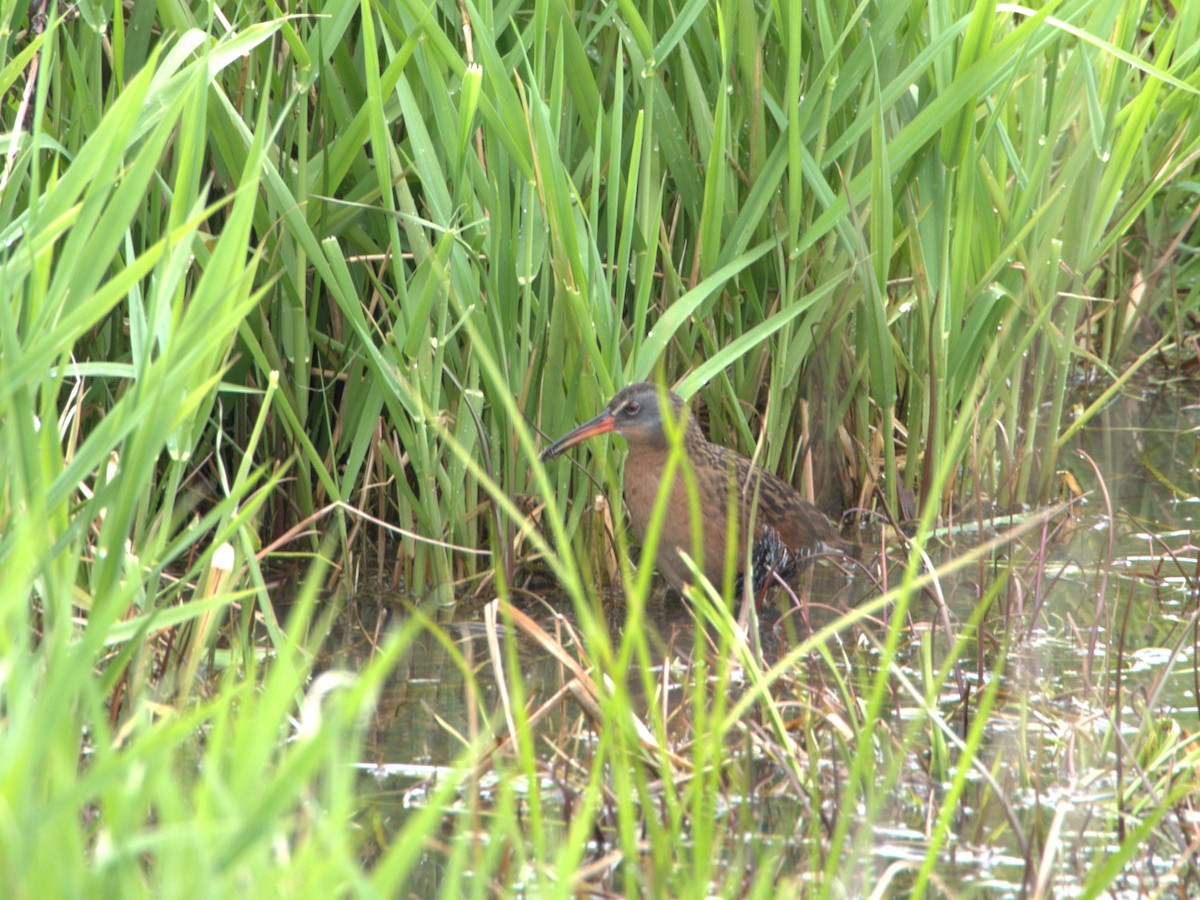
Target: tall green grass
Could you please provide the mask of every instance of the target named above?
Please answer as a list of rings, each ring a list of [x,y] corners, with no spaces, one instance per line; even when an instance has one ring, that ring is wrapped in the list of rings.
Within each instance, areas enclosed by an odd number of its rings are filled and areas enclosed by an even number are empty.
[[[262,570],[266,549],[334,558],[350,584],[384,560],[413,596],[449,604],[458,591],[504,592],[539,555],[572,590],[590,660],[609,674],[652,661],[644,643],[611,641],[568,549],[605,546],[590,510],[595,487],[563,463],[546,472],[534,460],[538,431],[561,433],[627,381],[656,376],[704,396],[709,432],[814,494],[829,510],[921,500],[926,525],[960,498],[1008,505],[1052,500],[1065,436],[1081,422],[1067,391],[1081,370],[1113,385],[1155,353],[1180,359],[1199,308],[1187,243],[1195,201],[1200,5],[1074,0],[1039,5],[848,3],[518,4],[330,1],[303,8],[172,3],[50,8],[44,23],[13,2],[0,3],[0,622],[0,866],[7,894],[158,893],[200,883],[215,894],[265,885],[333,893],[368,890],[351,827],[353,787],[346,769],[373,693],[412,634],[402,631],[353,687],[333,689],[322,725],[294,732],[289,717],[315,710],[331,681],[306,681],[323,629],[277,613]],[[674,759],[649,757],[628,723],[637,701],[605,686],[597,700],[606,723],[575,834],[587,834],[613,772],[619,844],[627,860],[643,852],[638,810]],[[696,789],[664,796],[667,824],[649,836],[649,861],[620,869],[618,885],[635,893],[681,862],[672,840],[712,802],[729,722],[714,711],[711,736],[695,745]],[[544,833],[534,792],[531,849],[509,835],[538,864],[579,865],[578,849],[556,850]],[[373,876],[384,894],[401,884],[420,841],[396,845]],[[689,851],[696,866],[728,836],[703,831]],[[702,868],[679,891],[709,889],[725,875]],[[534,749],[523,744],[513,766],[536,781]],[[455,857],[458,875],[498,857]],[[407,826],[420,837],[437,825],[430,813]],[[835,855],[814,868],[835,884]],[[597,445],[610,484],[615,453]],[[769,891],[768,873],[746,883]]]

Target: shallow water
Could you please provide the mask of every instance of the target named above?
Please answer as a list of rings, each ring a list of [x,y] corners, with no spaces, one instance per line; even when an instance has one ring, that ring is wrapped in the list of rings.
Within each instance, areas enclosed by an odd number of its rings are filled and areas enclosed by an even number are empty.
[[[1196,546],[1200,522],[1199,408],[1175,393],[1175,402],[1132,396],[1116,401],[1079,441],[1097,467],[1075,452],[1059,462],[1090,493],[1043,532],[1035,529],[1005,551],[941,581],[946,610],[926,591],[911,604],[886,720],[896,741],[907,723],[925,719],[901,681],[923,687],[922,651],[931,639],[937,661],[950,643],[945,627],[958,634],[1007,558],[1015,573],[988,611],[984,639],[967,642],[936,700],[947,724],[964,734],[960,705],[964,689],[974,698],[996,676],[1001,680],[983,737],[979,766],[969,772],[935,875],[939,891],[1019,895],[1040,869],[1049,891],[1070,896],[1119,842],[1114,813],[1117,791],[1129,791],[1139,764],[1161,774],[1156,747],[1182,758],[1187,749],[1171,745],[1200,720],[1196,697],[1195,623],[1200,575]],[[502,705],[480,614],[475,611],[443,626],[474,677],[469,680],[447,647],[424,634],[390,679],[369,732],[363,768],[364,817],[385,846],[475,735],[504,733]],[[855,815],[846,859],[870,860],[869,878],[842,874],[844,888],[853,894],[886,882],[903,891],[930,850],[930,827],[950,784],[931,775],[929,725],[905,742],[899,777]],[[745,760],[751,792],[725,791],[716,818],[753,832],[760,850],[774,850],[781,873],[798,876],[813,864],[810,797],[790,791],[787,775],[747,745],[729,749]],[[659,595],[647,606],[645,629],[653,635],[652,672],[679,738],[689,731],[683,682],[704,642],[692,611],[674,596]],[[846,610],[877,595],[872,581],[818,566],[806,580],[808,613],[762,614],[762,653],[769,664]],[[1174,883],[1187,836],[1170,821],[1126,863],[1117,890],[1155,890]],[[833,658],[859,698],[868,694],[877,670],[884,625],[876,619],[838,633]],[[402,604],[374,597],[357,605],[359,628],[350,628],[326,664],[355,670],[371,652],[371,638]],[[525,692],[535,703],[553,695],[569,677],[561,664],[529,637],[518,636],[515,646]],[[587,756],[589,723],[569,699],[556,704],[537,731]],[[818,656],[804,656],[796,694],[776,697],[782,708],[796,710],[826,694],[838,675]],[[565,597],[521,608],[575,651],[562,623],[575,620]],[[562,775],[539,786],[545,804],[570,821],[569,773],[547,748],[545,764]],[[413,891],[424,896],[440,886],[446,852],[429,849],[415,875]],[[476,784],[477,795],[446,811],[448,836],[468,810],[486,817],[491,788],[486,776]],[[846,777],[835,754],[820,755],[821,777],[835,784]],[[972,535],[938,551],[935,561],[952,560],[981,539]],[[735,868],[754,864],[725,849],[724,863]],[[1129,812],[1148,792],[1131,791],[1121,808]],[[609,626],[617,641],[624,619],[616,612]],[[600,835],[591,850],[597,858],[607,849]],[[1000,645],[1008,650],[998,670]]]

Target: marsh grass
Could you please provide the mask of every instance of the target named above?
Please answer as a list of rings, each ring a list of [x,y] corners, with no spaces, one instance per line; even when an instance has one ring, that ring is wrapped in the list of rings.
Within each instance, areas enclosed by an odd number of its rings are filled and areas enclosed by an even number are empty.
[[[0,2],[0,748],[0,877],[9,895],[398,892],[436,839],[446,807],[488,767],[503,775],[489,811],[466,790],[467,814],[442,852],[447,892],[464,880],[561,894],[593,883],[628,894],[837,892],[845,865],[869,857],[871,815],[918,751],[942,785],[915,888],[930,883],[975,755],[1013,629],[998,629],[978,656],[978,691],[962,689],[961,650],[980,638],[973,617],[902,679],[895,663],[910,600],[935,568],[921,562],[940,515],[1009,510],[1058,498],[1061,456],[1073,435],[1152,359],[1185,367],[1199,309],[1188,240],[1194,223],[1200,5],[1071,0],[1026,9],[1004,4],[596,4],[584,7],[328,0],[300,11],[244,4],[36,7]],[[619,508],[595,513],[596,486],[568,465],[539,466],[537,432],[559,433],[598,409],[619,384],[651,376],[703,395],[708,432],[789,479],[827,508],[914,519],[912,542],[879,592],[878,669],[864,685],[846,674],[831,640],[855,623],[805,636],[783,664],[768,668],[717,598],[695,601],[705,625],[684,680],[692,739],[676,750],[670,721],[650,714],[656,647],[641,628],[651,568],[630,572]],[[506,690],[503,723],[488,706],[451,771],[364,869],[352,769],[376,693],[429,619],[410,615],[354,676],[312,671],[334,604],[316,599],[318,583],[353,584],[383,558],[408,593],[434,612],[466,594],[503,597],[490,660]],[[547,767],[511,637],[520,627],[503,606],[542,567],[567,589],[577,633],[563,679],[594,733],[592,752],[571,751],[572,813],[557,824],[535,788],[518,797],[508,775],[537,786]],[[1154,724],[1151,708],[1135,743],[1097,747],[1144,766],[1122,783],[1121,850],[1089,875],[1098,891],[1138,859],[1138,847],[1188,804],[1187,737]],[[748,796],[763,757],[808,807],[805,880],[776,877],[794,867],[793,844],[741,838],[750,821],[712,816],[721,796]],[[283,611],[263,567],[282,552],[320,559],[298,603]],[[625,627],[615,638],[589,586],[598,572],[625,588]],[[980,592],[1035,597],[1046,556]],[[1025,847],[1028,885],[1054,870],[1054,830]],[[935,703],[948,678],[960,692],[967,728],[958,730]],[[1105,387],[1078,410],[1065,403],[1077,373]],[[617,453],[597,444],[601,489],[616,484]],[[801,660],[820,656],[825,687],[814,702]],[[899,731],[887,712],[903,693],[920,713]],[[860,867],[864,892],[894,877]],[[840,767],[830,783],[819,761],[830,752]]]

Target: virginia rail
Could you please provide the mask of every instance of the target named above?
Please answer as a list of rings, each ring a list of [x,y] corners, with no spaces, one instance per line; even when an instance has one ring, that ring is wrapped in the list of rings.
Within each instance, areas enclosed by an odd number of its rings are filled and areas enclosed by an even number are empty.
[[[739,535],[736,562],[740,571],[746,558],[747,523],[753,522],[755,560],[770,559],[772,566],[790,569],[804,558],[826,550],[857,556],[854,546],[844,541],[823,513],[799,496],[790,485],[729,448],[708,441],[680,397],[668,391],[672,421],[684,423],[683,446],[695,477],[700,509],[703,515],[703,572],[718,589],[723,583],[731,490],[735,492]],[[615,431],[628,441],[623,492],[635,535],[644,538],[672,446],[664,428],[659,389],[642,381],[619,390],[603,412],[552,443],[541,455],[541,460],[554,459],[570,447],[596,435]],[[678,466],[661,531],[657,568],[677,591],[693,578],[678,553],[682,551],[694,557],[688,493]],[[756,582],[764,573],[755,573]]]

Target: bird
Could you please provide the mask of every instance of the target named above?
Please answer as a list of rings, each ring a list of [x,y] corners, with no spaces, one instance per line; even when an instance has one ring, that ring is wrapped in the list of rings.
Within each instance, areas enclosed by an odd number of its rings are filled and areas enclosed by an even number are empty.
[[[752,557],[760,570],[750,573],[757,591],[775,570],[785,579],[816,554],[837,553],[857,557],[857,547],[843,539],[831,521],[783,480],[733,450],[708,440],[679,395],[647,382],[638,382],[619,390],[600,414],[551,443],[540,455],[541,462],[553,460],[572,447],[592,437],[613,432],[624,437],[629,447],[623,478],[623,495],[635,537],[644,539],[672,448],[661,405],[665,399],[671,421],[683,428],[682,446],[695,478],[702,521],[702,573],[720,591],[724,582],[729,510],[736,510],[738,533],[735,580],[738,585],[743,583],[748,538],[753,532]],[[696,560],[688,495],[680,466],[676,467],[660,535],[656,564],[660,574],[679,592],[696,579],[679,554],[686,553]]]

